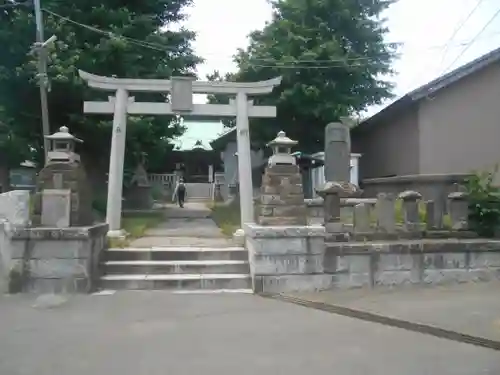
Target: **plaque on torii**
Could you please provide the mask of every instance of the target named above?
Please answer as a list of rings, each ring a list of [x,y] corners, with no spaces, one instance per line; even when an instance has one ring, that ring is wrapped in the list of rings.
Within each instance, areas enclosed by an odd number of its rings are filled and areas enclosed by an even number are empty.
[[[103,114],[113,114],[113,131],[110,160],[106,222],[109,224],[109,236],[120,236],[123,174],[123,164],[125,149],[126,125],[126,114],[137,115],[185,115],[197,118],[216,117],[214,118],[236,117],[240,194],[241,220],[242,224],[254,222],[253,205],[252,171],[250,149],[249,118],[276,118],[276,106],[254,106],[253,101],[248,101],[248,96],[268,94],[281,83],[281,77],[259,82],[218,82],[198,81],[193,77],[173,77],[169,80],[159,79],[136,79],[105,77],[91,74],[80,70],[79,75],[91,88],[115,93],[105,101],[84,101],[84,113]],[[193,104],[193,94],[223,94],[236,96],[227,104]],[[170,93],[170,102],[136,102],[133,96],[128,96],[132,92],[147,92]]]

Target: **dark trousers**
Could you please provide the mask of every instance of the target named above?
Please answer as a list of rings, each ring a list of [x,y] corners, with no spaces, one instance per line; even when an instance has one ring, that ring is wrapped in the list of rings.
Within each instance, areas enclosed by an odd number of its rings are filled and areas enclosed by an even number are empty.
[[[179,191],[177,195],[178,195],[178,203],[181,208],[184,206],[185,196],[185,191]]]

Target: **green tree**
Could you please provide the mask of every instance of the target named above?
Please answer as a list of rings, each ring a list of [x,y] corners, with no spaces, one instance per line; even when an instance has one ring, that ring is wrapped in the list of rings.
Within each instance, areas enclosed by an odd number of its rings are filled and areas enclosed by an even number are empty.
[[[184,11],[193,0],[42,0],[45,31],[46,38],[56,34],[58,39],[49,52],[48,75],[50,84],[49,101],[50,124],[52,133],[64,124],[84,142],[79,151],[91,171],[99,171],[102,175],[106,171],[109,155],[111,128],[111,116],[100,117],[83,114],[83,100],[103,99],[110,94],[89,90],[78,76],[78,68],[99,75],[135,78],[168,78],[174,75],[193,75],[195,65],[201,61],[193,52],[191,44],[196,34],[185,29],[173,30],[170,26],[184,19]],[[4,117],[13,126],[12,130],[18,138],[27,140],[24,144],[26,150],[36,149],[38,156],[42,155],[41,120],[39,94],[36,71],[36,56],[28,53],[34,41],[35,29],[33,11],[30,7],[0,8],[0,43],[3,49],[0,59],[0,102],[4,108]],[[174,116],[155,117],[143,116],[128,119],[126,165],[133,168],[144,152],[153,169],[164,160],[165,153],[172,149],[171,140],[182,134],[183,128]],[[166,101],[167,97],[160,94],[140,94],[134,94],[137,100]]]
[[[238,69],[237,73],[222,76],[217,72],[207,78],[212,80],[255,81],[265,80],[278,76],[283,76],[282,84],[269,96],[255,98],[255,104],[277,105],[277,119],[255,119],[251,121],[252,141],[262,144],[274,138],[279,130],[285,130],[290,137],[299,140],[301,150],[312,151],[323,148],[324,125],[361,112],[371,105],[380,103],[391,96],[392,84],[384,78],[391,74],[391,63],[394,59],[397,45],[384,43],[383,37],[388,32],[381,14],[394,0],[271,0],[273,7],[273,18],[262,30],[251,32],[249,47],[245,50],[239,50],[235,56]],[[222,96],[210,96],[210,102],[227,102],[230,98]],[[226,123],[229,127],[235,125],[233,121]]]

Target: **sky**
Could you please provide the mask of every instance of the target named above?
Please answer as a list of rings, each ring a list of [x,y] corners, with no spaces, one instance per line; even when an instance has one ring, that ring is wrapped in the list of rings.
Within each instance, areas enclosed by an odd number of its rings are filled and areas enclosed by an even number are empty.
[[[386,41],[403,43],[399,50],[400,58],[393,64],[397,75],[389,77],[395,84],[394,94],[399,97],[439,76],[472,60],[500,46],[500,14],[484,29],[486,25],[500,8],[499,0],[400,0],[383,14],[388,19],[387,25],[390,30],[386,37]],[[194,0],[194,6],[188,10],[188,18],[183,25],[198,33],[194,45],[196,53],[205,58],[205,63],[197,68],[199,79],[205,79],[206,75],[216,70],[224,73],[237,70],[231,58],[238,48],[245,48],[248,43],[247,34],[256,29],[262,29],[267,21],[271,20],[271,8],[266,0]],[[209,140],[216,138],[223,130],[221,125],[198,124],[188,125],[188,130],[180,141],[184,150],[200,138],[206,146]],[[370,108],[366,115],[372,115],[391,102]],[[195,98],[196,102],[203,102],[203,98]]]

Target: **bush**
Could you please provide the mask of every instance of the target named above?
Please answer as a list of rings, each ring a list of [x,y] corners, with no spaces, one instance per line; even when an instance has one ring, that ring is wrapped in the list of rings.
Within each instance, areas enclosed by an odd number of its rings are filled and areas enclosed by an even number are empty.
[[[481,236],[489,237],[493,237],[500,225],[500,189],[493,184],[495,176],[498,170],[498,166],[492,171],[477,172],[466,180],[466,185],[469,203],[469,225],[471,229]]]
[[[107,203],[107,193],[103,193],[101,194],[97,194],[94,199],[92,203],[92,206],[95,211],[104,216],[106,215]]]

